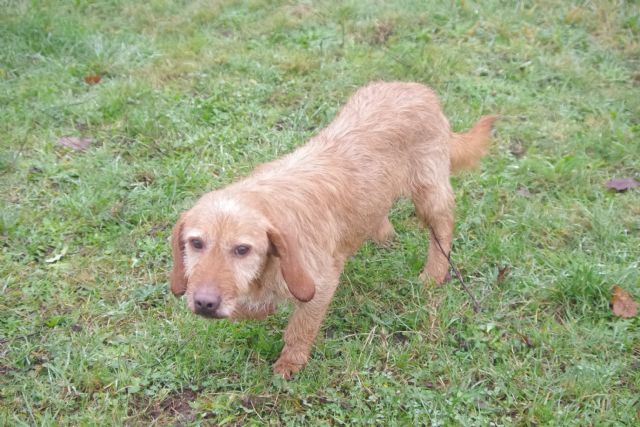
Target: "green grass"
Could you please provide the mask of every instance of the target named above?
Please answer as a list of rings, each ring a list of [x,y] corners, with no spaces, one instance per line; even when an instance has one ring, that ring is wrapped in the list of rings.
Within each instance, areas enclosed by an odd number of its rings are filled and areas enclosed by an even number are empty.
[[[448,2],[393,1],[304,2],[264,1],[8,1],[0,5],[0,425],[315,425],[636,425],[640,420],[640,318],[616,319],[608,306],[613,285],[620,285],[640,300],[640,190],[612,194],[604,185],[610,178],[640,176],[640,6],[634,1]],[[390,249],[366,244],[348,264],[308,366],[290,383],[272,376],[271,366],[280,352],[289,307],[265,322],[212,322],[197,318],[168,293],[167,275],[171,262],[167,239],[178,214],[204,192],[234,181],[259,163],[292,150],[329,122],[354,88],[376,79],[421,81],[437,90],[455,130],[467,129],[481,114],[502,113],[492,150],[479,171],[456,176],[457,220],[453,258],[483,309],[477,315],[457,280],[438,288],[426,288],[416,281],[428,244],[408,202],[399,202],[391,216],[400,238]],[[87,152],[76,152],[55,143],[61,136],[84,136],[94,140]],[[84,76],[100,74],[99,84],[85,84]],[[501,281],[496,280],[502,268],[511,268]]]

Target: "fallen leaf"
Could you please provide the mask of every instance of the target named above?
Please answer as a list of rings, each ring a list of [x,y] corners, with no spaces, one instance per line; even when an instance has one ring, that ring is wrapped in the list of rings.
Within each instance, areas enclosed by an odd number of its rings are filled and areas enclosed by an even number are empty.
[[[618,192],[622,192],[639,186],[640,184],[633,178],[615,178],[608,181],[606,185],[609,189],[612,189]]]
[[[511,270],[511,266],[506,266],[499,268],[497,277],[496,282],[497,284],[501,284],[504,280],[507,275]]]
[[[101,80],[101,76],[99,75],[88,75],[84,77],[85,84],[86,83],[92,85],[99,83]]]
[[[529,336],[523,334],[519,334],[520,338],[525,345],[529,348],[533,348],[535,346],[533,342],[530,338]]]
[[[90,145],[94,141],[90,138],[70,136],[65,136],[58,139],[58,144],[62,145],[77,151],[85,151]]]
[[[638,309],[639,304],[633,300],[631,294],[618,286],[614,286],[613,291],[611,303],[614,315],[625,318],[630,318],[636,316]]]

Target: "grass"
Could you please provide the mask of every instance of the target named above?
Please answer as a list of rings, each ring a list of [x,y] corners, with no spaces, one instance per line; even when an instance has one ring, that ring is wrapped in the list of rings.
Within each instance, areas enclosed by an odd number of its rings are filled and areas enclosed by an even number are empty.
[[[640,6],[628,1],[455,2],[375,1],[318,2],[250,1],[3,1],[0,17],[0,289],[0,425],[318,425],[637,425],[640,417],[640,318],[616,319],[608,306],[612,287],[618,284],[640,299],[640,191],[612,193],[604,185],[610,178],[640,175]],[[483,309],[476,315],[457,280],[441,287],[425,287],[416,281],[427,246],[409,203],[401,201],[391,214],[400,238],[391,249],[366,244],[349,263],[307,368],[289,383],[272,376],[270,366],[280,351],[289,308],[264,322],[211,322],[192,316],[167,290],[170,252],[167,239],[177,215],[203,193],[247,174],[254,165],[292,150],[328,123],[354,88],[376,79],[421,81],[437,89],[454,129],[465,130],[482,114],[502,113],[491,154],[478,171],[454,177],[458,207],[453,259]],[[56,143],[63,136],[87,137],[93,141],[87,152],[76,152]],[[99,84],[84,83],[88,75],[101,75]]]

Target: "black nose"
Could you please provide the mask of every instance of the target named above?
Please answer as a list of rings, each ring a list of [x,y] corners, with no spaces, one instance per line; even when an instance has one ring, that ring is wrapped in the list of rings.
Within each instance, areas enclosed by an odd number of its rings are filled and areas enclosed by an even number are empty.
[[[198,290],[194,293],[194,300],[195,312],[200,315],[208,317],[217,317],[216,312],[219,306],[221,301],[221,296],[216,292],[211,290],[204,289]]]

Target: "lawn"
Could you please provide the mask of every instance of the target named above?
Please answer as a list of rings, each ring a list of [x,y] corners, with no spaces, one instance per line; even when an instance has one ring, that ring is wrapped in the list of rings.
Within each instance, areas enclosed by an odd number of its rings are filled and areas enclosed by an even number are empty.
[[[634,1],[470,1],[454,2],[392,1],[264,1],[5,0],[0,7],[0,425],[579,425],[637,425],[640,421],[640,317],[617,318],[609,305],[614,285],[640,300],[640,187],[618,192],[606,188],[612,178],[640,178],[640,5]],[[464,131],[482,114],[500,113],[491,151],[478,170],[453,177],[457,203],[453,261],[482,309],[477,314],[458,279],[439,287],[422,285],[417,279],[428,245],[409,202],[400,200],[390,215],[399,237],[389,248],[367,243],[349,262],[307,367],[290,382],[272,376],[271,365],[278,357],[290,306],[263,322],[208,321],[193,315],[169,292],[167,274],[172,266],[168,238],[176,217],[203,193],[246,175],[255,165],[293,150],[331,120],[350,93],[373,79],[423,81],[437,91],[454,129]],[[84,149],[69,148],[69,141],[86,145]]]

